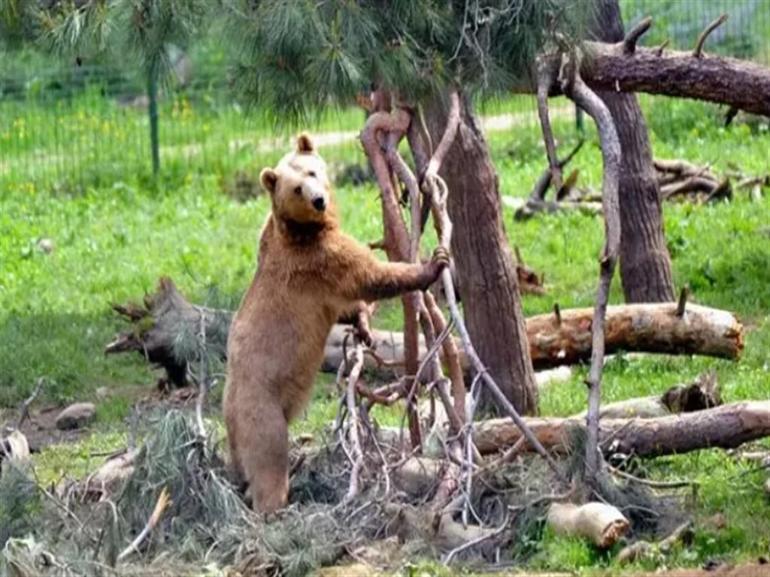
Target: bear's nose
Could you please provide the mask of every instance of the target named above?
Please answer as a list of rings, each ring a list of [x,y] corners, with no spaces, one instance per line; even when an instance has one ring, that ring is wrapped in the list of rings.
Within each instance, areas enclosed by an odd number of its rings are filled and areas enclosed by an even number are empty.
[[[316,210],[320,212],[325,210],[326,202],[324,198],[322,197],[316,197],[312,202],[313,205]]]

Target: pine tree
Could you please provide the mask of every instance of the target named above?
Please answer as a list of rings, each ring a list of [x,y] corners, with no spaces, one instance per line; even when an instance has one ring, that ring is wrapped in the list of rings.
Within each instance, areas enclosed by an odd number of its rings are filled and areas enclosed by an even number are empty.
[[[373,85],[397,95],[406,102],[422,102],[453,84],[470,93],[506,92],[515,79],[527,74],[534,56],[549,32],[558,29],[569,37],[575,37],[589,0],[337,0],[322,2],[311,0],[223,0],[229,15],[238,69],[235,76],[246,98],[274,111],[281,119],[302,120],[329,103],[348,105],[353,103],[357,94]]]
[[[70,1],[55,0],[39,4],[35,15],[38,25],[40,39],[48,49],[64,57],[81,57],[109,54],[129,61],[136,60],[146,83],[147,91],[153,173],[157,174],[160,167],[159,149],[158,102],[159,85],[169,80],[171,70],[170,49],[173,45],[184,49],[196,36],[216,3],[203,0],[90,0]]]
[[[233,37],[238,39],[236,80],[244,98],[272,111],[281,121],[300,122],[328,104],[353,104],[356,95],[373,89],[393,95],[398,102],[425,109],[427,124],[434,142],[440,140],[446,121],[446,95],[453,89],[463,94],[462,126],[441,172],[451,191],[447,210],[455,226],[452,245],[469,332],[487,369],[518,411],[531,414],[537,411],[537,394],[520,303],[515,268],[503,228],[497,179],[488,150],[473,113],[472,97],[504,92],[529,73],[536,54],[552,34],[558,31],[566,38],[579,38],[589,0],[343,0],[320,2],[309,0],[226,0]],[[485,407],[494,408],[491,398],[482,397]]]

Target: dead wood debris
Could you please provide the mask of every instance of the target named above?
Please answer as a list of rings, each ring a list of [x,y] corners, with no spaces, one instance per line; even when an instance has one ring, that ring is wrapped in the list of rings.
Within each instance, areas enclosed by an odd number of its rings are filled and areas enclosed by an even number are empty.
[[[749,175],[734,166],[721,176],[717,175],[709,165],[699,165],[680,159],[654,159],[655,176],[659,186],[662,200],[672,202],[689,202],[701,204],[731,199],[737,192],[746,191],[750,200],[757,202],[762,199],[764,188],[770,188],[770,175]],[[525,200],[508,196],[503,196],[503,203],[516,211],[513,217],[517,220],[527,220],[541,213],[572,212],[576,211],[588,215],[599,215],[602,211],[600,194],[591,188],[578,186],[579,170],[573,169],[558,188],[551,179],[552,169],[547,167],[534,186],[529,198]],[[581,141],[569,155],[557,163],[560,168],[564,168],[580,149]],[[549,201],[547,194],[553,187],[554,199]]]

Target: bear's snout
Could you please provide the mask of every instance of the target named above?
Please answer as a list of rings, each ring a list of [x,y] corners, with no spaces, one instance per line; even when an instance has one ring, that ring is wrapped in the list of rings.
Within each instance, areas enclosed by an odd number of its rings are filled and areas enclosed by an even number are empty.
[[[320,212],[324,211],[326,207],[326,201],[324,197],[318,197],[314,199],[313,198],[312,204],[315,209]]]

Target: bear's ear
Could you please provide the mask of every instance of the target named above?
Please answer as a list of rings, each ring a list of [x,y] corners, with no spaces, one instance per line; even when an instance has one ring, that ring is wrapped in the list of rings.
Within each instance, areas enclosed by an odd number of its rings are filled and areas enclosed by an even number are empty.
[[[260,176],[260,181],[264,189],[271,194],[275,193],[278,177],[277,173],[271,168],[266,168],[261,171]]]
[[[297,151],[300,153],[315,153],[315,147],[309,134],[304,132],[298,136],[297,143]]]

